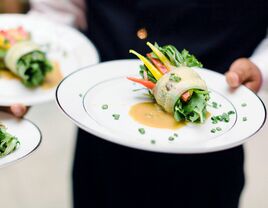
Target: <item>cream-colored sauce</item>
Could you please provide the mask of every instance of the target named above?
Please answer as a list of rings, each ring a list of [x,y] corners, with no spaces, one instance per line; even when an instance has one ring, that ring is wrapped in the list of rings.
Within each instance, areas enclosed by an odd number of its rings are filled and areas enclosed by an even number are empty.
[[[40,87],[46,90],[49,89],[50,89],[58,85],[58,83],[62,80],[63,76],[61,72],[59,63],[57,61],[53,61],[52,64],[53,68],[51,72],[48,73],[45,78],[44,82]],[[19,78],[10,71],[5,69],[0,69],[0,78],[6,79],[9,80],[14,79],[18,79],[19,81]]]
[[[140,123],[151,127],[160,128],[173,129],[177,129],[182,127],[186,125],[186,123],[184,122],[177,122],[171,114],[169,114],[162,109],[158,104],[150,102],[145,102],[143,103],[139,103],[132,106],[129,112],[129,115],[135,120]]]

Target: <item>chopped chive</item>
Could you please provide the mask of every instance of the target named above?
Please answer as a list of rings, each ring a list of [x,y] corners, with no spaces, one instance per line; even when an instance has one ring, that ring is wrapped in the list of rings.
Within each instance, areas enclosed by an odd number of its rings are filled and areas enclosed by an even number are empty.
[[[67,57],[68,56],[68,52],[64,50],[63,53],[63,57]]]
[[[83,97],[83,96],[80,92],[79,97]]]
[[[108,109],[108,105],[107,104],[103,104],[105,105],[102,105],[102,109],[104,110]]]
[[[155,144],[157,142],[155,140],[151,140],[151,144]]]
[[[131,91],[135,92],[146,89],[144,88],[140,88],[138,89],[134,89]]]
[[[181,78],[180,77],[173,73],[172,72],[169,78],[170,81],[179,82],[181,81]]]
[[[214,102],[212,102],[212,107],[217,109],[218,107],[218,103]]]
[[[217,132],[218,131],[221,131],[222,129],[220,127],[216,127]]]
[[[247,117],[243,117],[243,121],[247,121]]]
[[[175,136],[173,137],[178,137],[178,134],[176,133],[172,134]]]
[[[138,130],[140,134],[145,134],[145,129],[143,128],[139,128]]]
[[[246,103],[242,103],[241,105],[242,107],[246,107],[248,105]]]
[[[229,111],[228,114],[229,115],[235,114],[235,112],[233,111]]]
[[[173,141],[174,139],[175,138],[171,136],[167,139],[170,141]]]
[[[211,133],[215,133],[216,131],[217,130],[213,128],[212,130],[211,128]]]
[[[216,123],[221,122],[223,121],[227,123],[230,121],[230,115],[235,114],[235,112],[233,111],[229,111],[228,113],[224,113],[220,115],[214,116],[211,117],[212,124],[218,124]]]
[[[119,114],[114,114],[112,115],[115,120],[119,120],[120,116]]]

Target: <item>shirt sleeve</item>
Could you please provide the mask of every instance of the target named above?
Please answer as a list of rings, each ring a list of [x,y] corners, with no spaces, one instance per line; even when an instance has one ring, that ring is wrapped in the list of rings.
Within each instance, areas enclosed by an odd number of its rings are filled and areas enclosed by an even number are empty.
[[[85,6],[85,1],[83,0],[71,0],[67,1],[63,0],[30,0],[31,8],[28,14],[28,15],[42,17],[49,19],[56,22],[72,26],[83,30],[87,29],[87,24],[85,12],[86,7]]]
[[[263,79],[262,88],[263,89],[268,90],[268,33],[266,37],[260,44],[259,44],[255,50],[250,58],[250,59],[260,70],[262,74]]]

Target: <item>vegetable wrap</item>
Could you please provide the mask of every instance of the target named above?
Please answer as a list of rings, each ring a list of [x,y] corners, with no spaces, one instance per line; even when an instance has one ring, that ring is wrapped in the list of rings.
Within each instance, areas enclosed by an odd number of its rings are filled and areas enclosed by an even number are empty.
[[[202,64],[192,55],[185,49],[180,52],[172,45],[168,45],[161,47],[155,43],[154,45],[148,42],[147,44],[153,52],[147,53],[145,57],[133,50],[129,51],[137,56],[145,64],[140,66],[140,74],[143,79],[132,78],[134,77],[128,77],[128,79],[137,83],[141,84],[147,88],[150,96],[152,96],[161,107],[168,113],[173,114],[176,121],[186,121],[202,123],[205,121],[207,112],[207,102],[209,99],[209,93],[205,81],[190,67],[202,67]]]
[[[18,42],[25,41],[30,39],[30,33],[26,31],[23,27],[19,26],[20,27],[3,30],[0,29],[0,69],[3,68],[5,68],[4,58],[7,52],[12,46]]]
[[[36,87],[43,83],[45,76],[48,72],[52,70],[52,66],[46,57],[46,54],[39,49],[38,45],[30,41],[25,41],[14,44],[8,51],[4,59],[5,64],[8,69],[20,78],[25,86],[30,87]]]
[[[184,93],[191,89],[207,90],[207,87],[205,81],[201,79],[201,77],[192,69],[188,67],[178,67],[180,68],[175,68],[171,71],[160,78],[156,84],[156,85],[153,90],[153,94],[155,99],[157,103],[163,107],[166,112],[170,113],[174,113],[174,107],[178,100],[182,95]]]

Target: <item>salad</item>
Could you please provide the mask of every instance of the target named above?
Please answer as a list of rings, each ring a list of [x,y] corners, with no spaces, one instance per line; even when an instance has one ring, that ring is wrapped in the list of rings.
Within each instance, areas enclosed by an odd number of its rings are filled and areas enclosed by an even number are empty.
[[[0,68],[6,68],[21,79],[22,82],[26,87],[33,88],[41,85],[44,81],[46,74],[52,70],[52,65],[48,59],[47,60],[46,54],[42,51],[38,45],[31,41],[30,33],[26,31],[21,27],[17,27],[19,28],[4,30],[0,30]]]
[[[0,122],[0,158],[9,154],[16,150],[19,144],[19,143],[18,139],[14,136],[13,136],[6,131],[6,127],[2,124]]]
[[[140,67],[140,72],[141,78],[128,77],[128,79],[144,86],[149,90],[149,93],[166,112],[173,114],[176,121],[188,121],[198,123],[202,123],[205,121],[207,113],[207,103],[209,99],[209,93],[205,81],[190,67],[202,67],[202,64],[192,55],[185,49],[180,52],[172,45],[168,45],[161,47],[156,43],[154,45],[148,42],[146,43],[152,51],[146,54],[146,57],[131,49],[130,52],[138,57],[143,63]]]

